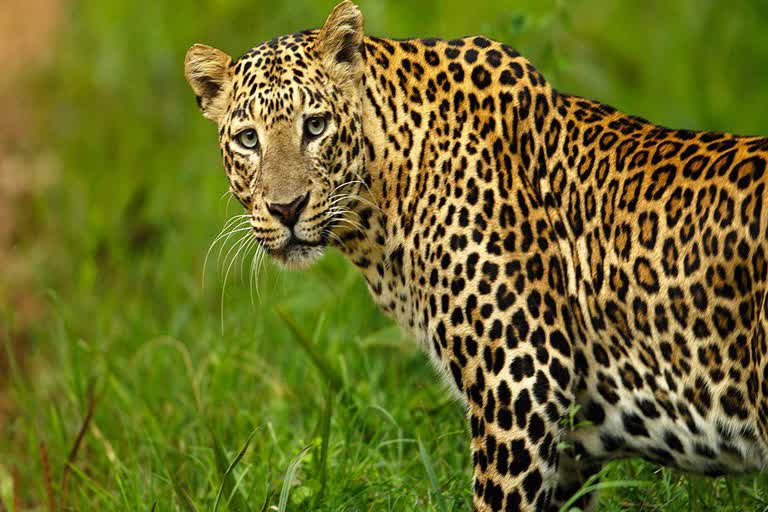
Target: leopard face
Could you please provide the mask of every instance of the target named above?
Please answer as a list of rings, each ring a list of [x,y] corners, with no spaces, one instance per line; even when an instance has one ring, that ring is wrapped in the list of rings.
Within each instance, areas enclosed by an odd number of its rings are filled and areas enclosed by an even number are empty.
[[[231,192],[249,213],[254,235],[262,247],[277,261],[290,268],[306,267],[322,255],[326,246],[339,239],[338,235],[356,223],[350,218],[351,208],[363,183],[364,156],[361,123],[362,73],[361,42],[353,37],[362,19],[332,14],[323,31],[302,33],[276,39],[259,45],[235,61],[221,51],[202,45],[194,45],[187,54],[186,75],[204,115],[218,124],[220,146]]]

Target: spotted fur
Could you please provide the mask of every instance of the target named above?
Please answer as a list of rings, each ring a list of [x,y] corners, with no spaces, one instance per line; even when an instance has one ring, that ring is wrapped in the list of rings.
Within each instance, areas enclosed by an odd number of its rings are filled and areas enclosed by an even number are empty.
[[[225,167],[232,191],[252,217],[253,234],[275,258],[292,267],[311,263],[329,246],[340,250],[363,273],[375,301],[419,342],[468,409],[474,475],[475,511],[555,510],[610,458],[639,456],[664,465],[712,475],[761,470],[768,459],[768,360],[766,356],[768,213],[765,209],[768,139],[663,128],[600,103],[557,92],[529,62],[509,46],[484,38],[394,40],[363,36],[362,14],[348,1],[337,6],[322,29],[280,37],[258,46],[234,62],[217,49],[196,45],[187,56],[187,75],[203,112],[217,123]],[[291,205],[300,197],[307,199],[293,226],[281,222],[269,205]],[[312,115],[327,120],[322,136],[308,139],[302,127]],[[237,144],[238,132],[256,129],[260,145],[250,152]],[[577,505],[594,506],[594,496],[584,496]]]

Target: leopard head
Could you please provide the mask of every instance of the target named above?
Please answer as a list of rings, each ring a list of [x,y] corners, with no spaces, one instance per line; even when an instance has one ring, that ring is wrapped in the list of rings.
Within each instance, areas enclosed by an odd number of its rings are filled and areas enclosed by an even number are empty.
[[[217,123],[224,165],[231,191],[248,212],[254,237],[272,257],[289,268],[307,267],[322,255],[326,246],[336,241],[363,182],[365,152],[361,121],[364,71],[362,14],[351,2],[345,1],[334,9],[321,29],[280,37],[257,46],[235,61],[219,49],[197,44],[188,49],[185,62],[185,74],[204,116]]]

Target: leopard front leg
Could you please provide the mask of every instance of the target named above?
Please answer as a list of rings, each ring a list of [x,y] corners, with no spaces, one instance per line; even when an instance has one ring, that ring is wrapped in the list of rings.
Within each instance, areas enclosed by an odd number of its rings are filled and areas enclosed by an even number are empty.
[[[563,419],[572,403],[571,383],[573,376],[570,344],[565,335],[566,330],[547,324],[535,325],[513,312],[505,343],[489,342],[473,370],[466,371],[465,382],[472,382],[466,388],[469,405],[470,426],[472,438],[471,445],[474,468],[474,511],[546,511],[558,485],[558,445],[564,431]]]
[[[439,258],[440,266],[430,273],[430,282],[435,288],[428,300],[434,335],[430,346],[432,355],[449,369],[459,391],[466,397],[472,438],[474,509],[479,512],[496,511],[547,511],[559,482],[559,444],[565,433],[568,413],[574,402],[576,354],[583,343],[585,327],[575,299],[566,285],[567,275],[572,275],[559,244],[553,243],[557,238],[543,209],[528,209],[519,229],[487,234],[489,251],[476,252],[468,248],[468,254]],[[519,193],[514,195],[519,205],[534,194],[522,184]],[[503,249],[494,240],[505,239]]]

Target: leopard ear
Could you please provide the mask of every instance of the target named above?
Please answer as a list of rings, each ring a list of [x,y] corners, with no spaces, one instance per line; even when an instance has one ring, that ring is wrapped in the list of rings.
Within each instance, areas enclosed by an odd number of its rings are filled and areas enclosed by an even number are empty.
[[[195,44],[187,51],[185,61],[185,76],[195,95],[199,106],[204,116],[218,123],[226,112],[226,104],[232,79],[231,58],[225,53],[215,48],[200,44]]]
[[[336,6],[330,14],[324,25],[320,30],[317,37],[316,48],[323,62],[324,66],[334,80],[340,85],[356,84],[362,77],[364,72],[363,43],[364,32],[363,25],[363,16],[358,7],[349,0],[345,0]]]

